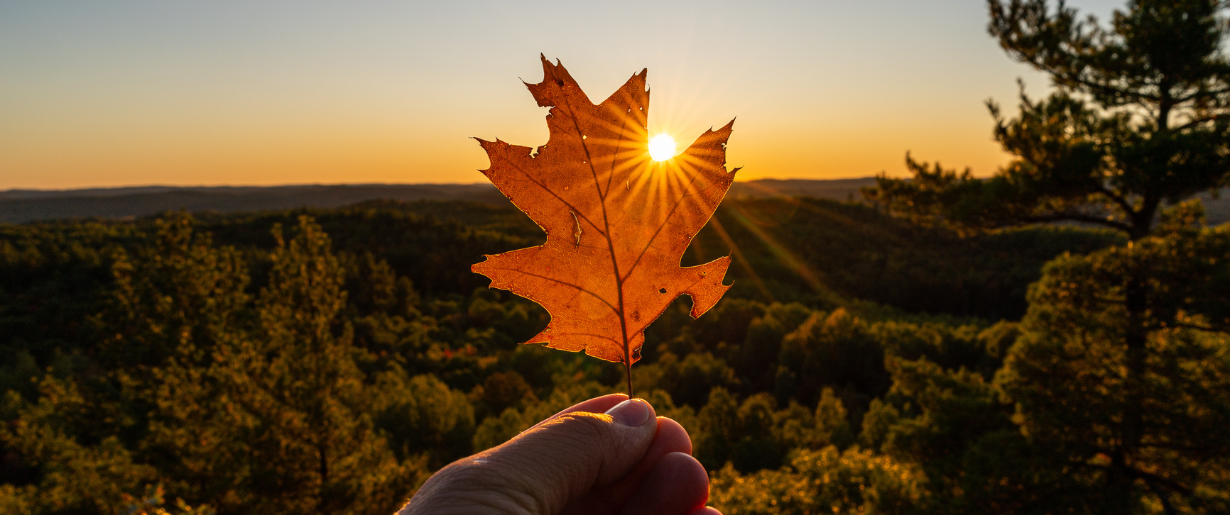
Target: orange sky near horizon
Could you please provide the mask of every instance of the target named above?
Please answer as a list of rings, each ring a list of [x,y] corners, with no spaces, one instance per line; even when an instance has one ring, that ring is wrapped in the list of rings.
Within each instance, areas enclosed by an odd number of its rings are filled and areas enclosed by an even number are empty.
[[[894,0],[867,6],[841,2],[638,2],[542,2],[514,6],[493,2],[451,5],[417,2],[373,2],[360,4],[243,2],[7,2],[0,5],[0,189],[56,189],[148,185],[258,185],[324,183],[479,183],[488,161],[472,136],[530,146],[546,143],[545,115],[519,81],[538,82],[542,75],[538,54],[562,61],[594,102],[601,101],[633,74],[647,67],[651,90],[650,134],[669,133],[684,146],[706,129],[738,117],[729,147],[728,165],[745,167],[738,178],[842,178],[905,174],[904,154],[987,175],[1009,159],[991,139],[991,120],[982,101],[993,97],[1012,113],[1021,76],[1034,96],[1047,92],[1046,78],[1007,58],[985,31],[985,3]],[[1069,4],[1104,18],[1117,2],[1086,0]]]

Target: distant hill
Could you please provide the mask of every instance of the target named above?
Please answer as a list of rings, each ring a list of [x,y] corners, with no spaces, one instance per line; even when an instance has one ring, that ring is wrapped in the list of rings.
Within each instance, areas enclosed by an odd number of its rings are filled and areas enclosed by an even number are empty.
[[[0,190],[0,223],[18,223],[77,218],[126,219],[183,209],[192,212],[217,212],[222,213],[292,209],[301,207],[332,208],[378,199],[405,201],[430,200],[465,200],[495,205],[507,205],[508,200],[490,184],[358,184],[354,185],[298,185],[259,187],[188,187],[154,186],[65,190]],[[735,183],[728,194],[730,198],[749,199],[778,197],[811,197],[841,201],[861,199],[860,188],[875,185],[875,178],[826,180],[786,179],[764,179]],[[1230,222],[1230,189],[1215,200],[1208,194],[1203,195],[1210,224]]]
[[[0,223],[17,223],[75,218],[101,218],[122,219],[154,214],[170,210],[229,212],[277,210],[305,207],[322,208],[338,207],[371,200],[386,199],[405,201],[426,200],[466,200],[497,205],[507,205],[507,199],[490,184],[359,184],[355,185],[299,185],[260,187],[184,187],[156,186],[62,190],[16,190],[0,191]],[[859,199],[859,188],[874,184],[874,178],[835,180],[761,180],[734,183],[729,196],[737,198],[757,198],[787,196],[807,196],[836,200]]]
[[[0,192],[0,222],[12,223],[90,217],[124,219],[182,209],[192,212],[230,212],[280,210],[304,207],[331,208],[377,199],[388,199],[405,201],[422,200],[466,200],[496,204],[507,203],[505,197],[490,184],[417,184],[411,185],[364,184],[360,185],[302,185],[259,187],[168,187],[164,186],[46,191],[42,190],[12,190]]]

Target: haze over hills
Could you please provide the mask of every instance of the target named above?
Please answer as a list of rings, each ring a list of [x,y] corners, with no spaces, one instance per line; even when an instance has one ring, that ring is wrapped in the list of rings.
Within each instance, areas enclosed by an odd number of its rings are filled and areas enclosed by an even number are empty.
[[[493,186],[473,184],[420,184],[410,185],[368,184],[364,185],[297,185],[262,187],[180,187],[156,186],[69,190],[12,190],[0,192],[0,222],[14,223],[88,217],[121,219],[154,214],[170,210],[229,212],[275,210],[303,207],[337,207],[374,199],[415,200],[468,200],[489,203],[508,202]]]
[[[19,223],[76,218],[99,218],[122,219],[151,215],[170,210],[229,212],[277,210],[305,207],[332,208],[378,199],[406,201],[427,200],[464,200],[504,206],[508,201],[492,184],[351,184],[347,185],[296,185],[257,187],[194,187],[152,186],[58,190],[0,190],[0,223]],[[791,179],[765,179],[734,183],[728,194],[729,198],[758,198],[787,196],[820,198],[842,201],[861,199],[860,188],[875,185],[874,177],[828,180]],[[1210,225],[1230,221],[1230,194],[1225,193],[1215,200],[1207,193],[1201,196],[1205,203]]]
[[[261,187],[190,187],[152,186],[63,190],[0,190],[0,222],[11,223],[93,217],[120,219],[154,214],[170,210],[229,212],[275,210],[303,207],[337,207],[375,199],[388,199],[404,201],[425,200],[464,200],[503,205],[507,200],[492,184],[357,184],[353,185],[296,185]],[[873,178],[834,180],[760,180],[735,183],[728,196],[738,198],[754,198],[780,196],[808,196],[838,200],[859,199],[859,188],[875,184]]]

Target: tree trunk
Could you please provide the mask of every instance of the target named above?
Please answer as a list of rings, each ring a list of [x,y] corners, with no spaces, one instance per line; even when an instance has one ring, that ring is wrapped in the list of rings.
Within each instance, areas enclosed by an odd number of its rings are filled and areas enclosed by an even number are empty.
[[[1135,479],[1133,459],[1136,455],[1145,433],[1144,420],[1145,383],[1147,371],[1147,343],[1149,329],[1147,319],[1149,266],[1133,257],[1125,284],[1125,307],[1127,318],[1124,336],[1126,368],[1123,384],[1124,408],[1119,435],[1120,440],[1113,456],[1108,478],[1108,507],[1111,513],[1131,513],[1136,497],[1133,486]],[[1129,250],[1137,242],[1149,235],[1159,200],[1147,198],[1142,200],[1141,208],[1132,218],[1134,223],[1129,239]]]
[[[1132,270],[1126,285],[1125,302],[1128,318],[1124,337],[1126,348],[1126,373],[1123,392],[1125,403],[1120,434],[1120,441],[1112,461],[1108,482],[1111,512],[1131,513],[1135,496],[1133,492],[1134,476],[1131,471],[1132,463],[1143,437],[1144,431],[1144,384],[1146,373],[1147,341],[1148,333],[1145,321],[1147,306],[1146,280],[1143,270]]]
[[[318,492],[317,513],[325,514],[329,513],[327,506],[327,500],[325,497],[329,479],[329,471],[327,453],[327,447],[322,444],[318,444],[317,448],[318,452],[319,466],[319,478],[320,482]]]

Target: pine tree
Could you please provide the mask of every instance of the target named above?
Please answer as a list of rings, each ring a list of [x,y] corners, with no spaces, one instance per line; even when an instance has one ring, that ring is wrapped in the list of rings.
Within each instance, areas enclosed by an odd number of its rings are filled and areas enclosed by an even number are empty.
[[[344,273],[330,249],[330,238],[308,217],[302,216],[293,239],[285,241],[280,226],[273,230],[278,245],[270,257],[272,263],[268,283],[257,300],[259,322],[256,337],[226,350],[221,359],[228,367],[226,378],[229,398],[238,408],[236,423],[246,445],[249,487],[254,493],[245,509],[255,512],[302,513],[386,513],[406,499],[419,478],[417,462],[398,462],[382,436],[372,427],[373,393],[365,385],[366,378],[356,364],[351,328],[340,320],[339,314],[345,306]]]
[[[142,460],[159,470],[159,481],[173,498],[185,498],[229,512],[245,500],[242,484],[247,473],[241,444],[234,432],[233,409],[227,403],[217,360],[222,350],[251,338],[251,296],[244,291],[250,281],[244,257],[233,247],[215,247],[209,234],[195,231],[193,218],[183,214],[174,214],[158,221],[154,246],[138,248],[132,257],[122,253],[113,268],[116,281],[114,297],[107,311],[97,318],[114,334],[106,343],[111,372],[130,405],[131,415],[144,423],[139,440],[130,444]]]
[[[1230,185],[1230,61],[1219,48],[1230,30],[1220,13],[1223,3],[1217,0],[1132,0],[1126,12],[1116,11],[1110,28],[1099,25],[1096,19],[1079,20],[1078,13],[1061,2],[1054,8],[1045,0],[990,0],[990,32],[1011,57],[1049,75],[1056,90],[1048,98],[1034,101],[1022,92],[1019,116],[1007,120],[993,101],[987,102],[996,123],[994,138],[1016,159],[989,179],[974,178],[968,169],[963,174],[907,159],[913,180],[878,178],[878,185],[864,194],[895,213],[963,228],[992,228],[1051,221],[1072,221],[1112,228],[1135,240],[1148,236],[1164,203],[1175,204],[1198,193]]]
[[[906,158],[913,180],[880,179],[865,196],[896,214],[965,231],[1068,220],[1118,231],[1128,239],[1127,247],[1085,258],[1061,259],[1032,291],[1026,329],[1007,357],[1004,386],[1019,404],[1024,429],[1045,427],[1067,437],[1096,439],[1081,451],[1063,457],[1061,447],[1039,446],[1061,461],[1073,480],[1100,484],[1099,500],[1085,499],[1087,510],[1111,513],[1139,511],[1151,501],[1170,514],[1184,507],[1199,509],[1201,478],[1150,460],[1159,446],[1174,446],[1175,461],[1204,464],[1208,446],[1190,447],[1166,440],[1170,434],[1156,420],[1171,420],[1155,399],[1171,396],[1178,402],[1189,402],[1183,352],[1175,353],[1168,330],[1187,324],[1215,342],[1226,333],[1215,301],[1226,293],[1209,290],[1212,278],[1226,276],[1227,258],[1209,242],[1208,231],[1187,231],[1201,208],[1185,199],[1230,185],[1230,61],[1220,48],[1230,30],[1222,14],[1225,4],[1217,0],[1132,0],[1106,27],[1059,2],[1055,7],[1045,0],[990,0],[990,32],[1010,56],[1050,76],[1055,93],[1036,101],[1022,93],[1019,115],[1008,120],[994,102],[987,102],[996,123],[995,138],[1016,159],[986,180]],[[1112,390],[1104,396],[1056,371],[1065,367],[1096,372]],[[1085,413],[1107,425],[1105,434],[1092,434],[1072,419],[1058,416],[1068,410]],[[1155,266],[1161,249],[1180,249],[1192,258],[1169,260],[1178,269]],[[1203,413],[1190,429],[1198,431],[1216,418],[1221,400],[1202,399],[1217,408]],[[1057,331],[1043,319],[1057,311],[1066,313],[1070,331]],[[1072,271],[1082,267],[1103,270],[1089,278]],[[1202,275],[1204,284],[1194,288],[1183,282]],[[1088,294],[1085,305],[1063,295]],[[1100,352],[1110,361],[1098,364],[1092,356]]]
[[[1130,247],[1115,247],[1086,256],[1065,256],[1047,265],[1043,278],[1030,289],[1030,310],[1021,324],[1022,331],[995,383],[1015,404],[1022,431],[1034,442],[1037,455],[1050,456],[1051,465],[1067,472],[1080,491],[1067,499],[1101,513],[1142,512],[1147,504],[1157,504],[1164,513],[1224,513],[1230,510],[1230,440],[1225,437],[1230,423],[1230,297],[1230,227],[1187,231],[1145,239]],[[1148,336],[1142,353],[1124,345],[1130,312],[1125,308],[1129,284],[1140,277],[1147,277],[1143,325]],[[1144,364],[1132,362],[1143,354]]]

